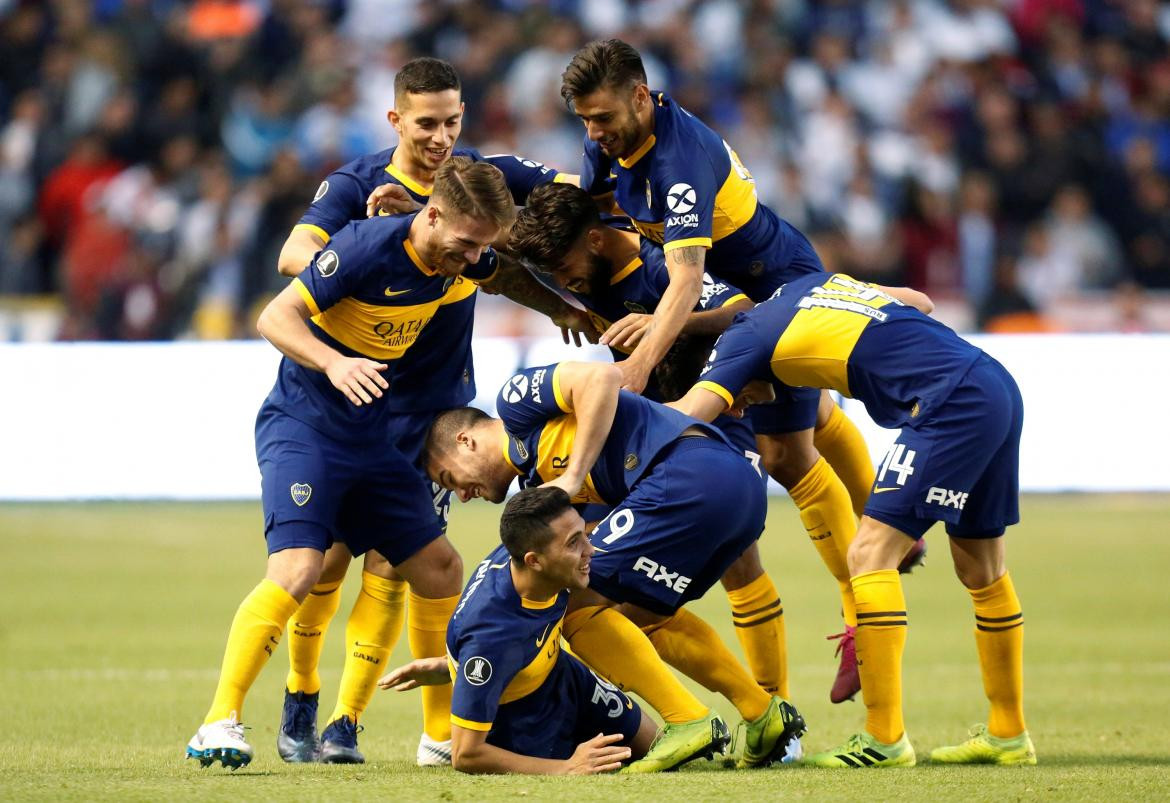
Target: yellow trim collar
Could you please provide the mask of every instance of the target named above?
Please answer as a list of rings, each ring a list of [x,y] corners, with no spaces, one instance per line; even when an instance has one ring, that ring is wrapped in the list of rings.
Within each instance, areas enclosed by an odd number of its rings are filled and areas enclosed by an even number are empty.
[[[422,273],[428,276],[434,276],[438,272],[425,264],[410,241],[406,238],[403,242],[405,252],[411,260]]]
[[[635,151],[630,157],[618,160],[621,166],[628,169],[638,162],[656,143],[656,136],[652,133]]]
[[[537,610],[542,610],[550,608],[556,603],[558,595],[554,595],[546,600],[532,600],[521,596],[521,603],[523,608]]]
[[[620,270],[612,275],[609,282],[611,286],[618,283],[642,266],[642,260],[636,256],[633,260]]]
[[[409,190],[419,195],[426,196],[430,196],[432,192],[432,188],[426,188],[408,176],[391,162],[386,166],[385,171],[399,181],[405,187]]]

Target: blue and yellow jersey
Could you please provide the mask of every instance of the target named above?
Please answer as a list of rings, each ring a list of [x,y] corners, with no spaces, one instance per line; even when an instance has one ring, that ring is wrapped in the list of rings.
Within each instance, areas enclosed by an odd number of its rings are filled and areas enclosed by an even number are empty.
[[[420,337],[416,350],[403,357],[397,371],[397,389],[391,404],[395,410],[405,412],[451,408],[468,404],[476,393],[471,345],[475,298],[473,293],[461,299],[444,305],[437,311],[432,325]],[[311,231],[328,244],[332,236],[350,222],[366,218],[366,198],[374,188],[388,182],[402,185],[416,202],[425,204],[432,189],[415,181],[391,164],[394,147],[352,161],[327,176],[318,187],[312,203],[295,228]],[[476,150],[456,148],[452,155],[468,157],[474,161],[487,161],[500,168],[517,203],[523,204],[534,187],[557,180],[558,171],[524,158],[510,155],[482,156]]]
[[[604,155],[597,144],[586,138],[581,186],[597,198],[613,192],[615,202],[642,234],[668,251],[685,246],[707,247],[706,267],[713,275],[735,282],[746,289],[766,274],[779,277],[771,287],[814,269],[808,265],[791,266],[789,256],[798,243],[795,231],[758,200],[754,180],[737,155],[721,137],[662,92],[653,92],[654,132],[630,157],[615,160]]]
[[[569,462],[577,426],[576,416],[561,391],[557,376],[557,364],[523,369],[505,383],[497,398],[497,412],[509,437],[504,457],[520,476],[520,487],[539,486],[563,474]],[[689,427],[699,427],[712,437],[727,442],[717,428],[699,422],[677,411],[622,389],[612,426],[597,460],[589,471],[582,489],[571,501],[575,504],[604,504],[612,507],[622,501],[664,448],[674,441]]]
[[[389,392],[372,403],[357,408],[332,386],[325,374],[301,366],[287,357],[282,360],[279,378],[269,399],[287,414],[343,441],[370,437],[368,429],[384,412],[397,410],[394,400],[399,391],[399,373],[404,356],[419,348],[419,339],[442,307],[460,302],[475,293],[475,282],[490,278],[497,268],[497,255],[488,248],[478,263],[465,269],[464,276],[453,278],[441,276],[424,263],[407,238],[414,215],[376,218],[350,223],[340,230],[293,283],[311,312],[310,329],[320,339],[347,356],[360,356],[390,364],[383,374],[391,386]],[[425,358],[436,370],[453,355],[429,350]]]
[[[946,326],[871,285],[840,273],[829,276],[808,276],[786,284],[771,299],[738,316],[717,342],[698,385],[715,392],[730,404],[747,383],[755,379],[776,380],[790,387],[828,388],[862,402],[875,422],[886,428],[915,427],[945,401],[982,352]]]
[[[615,265],[607,286],[596,289],[590,294],[568,292],[583,306],[598,329],[603,332],[613,323],[631,313],[653,314],[659,301],[669,285],[669,275],[661,247],[643,237],[640,239],[639,254],[626,265]],[[694,311],[717,309],[747,298],[739,289],[726,282],[714,279],[709,273],[704,273],[702,293]],[[630,231],[630,222],[625,218],[606,219],[606,224],[618,230]],[[614,360],[620,360],[634,349],[613,347]]]
[[[462,727],[485,732],[490,730],[500,706],[523,698],[539,690],[558,661],[563,620],[569,595],[566,590],[547,600],[529,600],[518,595],[512,580],[509,554],[501,544],[479,564],[466,587],[447,628],[446,641],[453,685],[451,722]]]

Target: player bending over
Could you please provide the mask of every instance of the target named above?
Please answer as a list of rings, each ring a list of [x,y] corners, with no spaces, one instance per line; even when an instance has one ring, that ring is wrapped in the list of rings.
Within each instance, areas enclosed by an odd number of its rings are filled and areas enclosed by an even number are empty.
[[[688,601],[700,598],[757,542],[764,525],[767,498],[758,471],[715,430],[621,388],[621,372],[612,364],[568,362],[520,371],[507,382],[497,398],[498,420],[470,407],[438,415],[427,438],[427,474],[462,500],[478,497],[501,503],[512,480],[519,476],[524,487],[549,483],[567,490],[575,504],[600,504],[614,510],[589,536],[597,552],[591,563],[590,588],[574,592],[564,629],[573,652],[620,687],[636,691],[662,713],[662,707],[642,691],[625,655],[613,646],[602,614],[615,605],[647,634],[664,661],[732,701],[747,724],[747,738],[741,766],[761,766],[797,752],[804,722],[792,704],[763,690],[706,622],[683,608]]]
[[[830,388],[864,403],[875,423],[902,431],[882,462],[848,559],[858,618],[857,655],[867,713],[865,728],[836,749],[810,756],[808,763],[823,767],[914,766],[916,757],[903,723],[901,661],[907,634],[907,608],[896,566],[910,548],[937,521],[945,521],[955,568],[974,605],[976,644],[990,711],[989,724],[961,745],[934,749],[930,760],[942,763],[1034,764],[1037,758],[1024,721],[1022,671],[1023,613],[1005,564],[1004,528],[1018,522],[1018,464],[1024,405],[1015,381],[1001,364],[916,308],[929,302],[914,290],[883,288],[837,274],[799,278],[783,286],[772,299],[739,316],[719,340],[701,380],[675,407],[704,421],[762,397],[788,394],[793,387]]]

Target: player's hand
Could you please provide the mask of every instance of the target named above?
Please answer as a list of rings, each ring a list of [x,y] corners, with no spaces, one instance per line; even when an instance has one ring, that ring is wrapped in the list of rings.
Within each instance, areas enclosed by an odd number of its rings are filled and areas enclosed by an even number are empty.
[[[384,390],[389,389],[389,384],[380,372],[387,370],[388,365],[364,358],[353,358],[340,356],[326,367],[325,372],[333,386],[343,393],[356,407],[372,403],[374,398],[381,398]]]
[[[429,685],[443,685],[451,682],[451,680],[445,657],[435,657],[418,659],[397,668],[381,678],[377,682],[378,687],[385,690],[392,689],[401,692]]]
[[[599,342],[599,331],[587,313],[574,307],[569,307],[566,313],[554,317],[553,322],[561,328],[564,344],[572,343],[577,347],[582,346],[582,336],[589,344],[595,344]]]
[[[602,335],[599,342],[603,345],[615,347],[620,349],[631,350],[636,347],[650,327],[653,320],[653,314],[631,313],[611,325]]]
[[[423,207],[411,197],[403,186],[393,183],[387,183],[378,186],[369,195],[366,202],[367,217],[372,217],[381,212],[388,214],[399,214],[413,212]]]
[[[631,749],[627,746],[622,746],[615,744],[624,738],[622,734],[613,734],[605,735],[600,734],[579,745],[570,758],[565,761],[563,774],[572,775],[586,775],[612,771],[621,768],[622,762],[631,758]]]
[[[650,369],[644,368],[636,359],[631,358],[615,363],[621,372],[622,378],[621,388],[628,390],[634,393],[641,394],[645,389],[649,379]]]

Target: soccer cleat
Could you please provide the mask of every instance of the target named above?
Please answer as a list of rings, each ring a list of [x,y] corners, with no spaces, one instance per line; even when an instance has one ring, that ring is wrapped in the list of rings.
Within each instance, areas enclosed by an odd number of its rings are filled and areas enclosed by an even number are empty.
[[[930,754],[931,763],[956,764],[1036,765],[1037,761],[1034,747],[1027,731],[1014,738],[1004,739],[990,735],[985,725],[977,725],[971,731],[971,738],[961,744],[936,748]]]
[[[800,737],[806,730],[804,719],[791,703],[779,697],[773,697],[766,711],[754,721],[746,723],[746,729],[743,754],[735,765],[740,769],[766,766],[777,760],[787,764],[801,756]]]
[[[654,741],[646,755],[623,768],[620,773],[633,774],[660,772],[674,770],[690,761],[701,757],[709,759],[724,752],[730,739],[727,725],[719,716],[711,712],[705,717],[681,724],[668,724]]]
[[[325,763],[354,764],[365,763],[364,755],[357,749],[357,734],[363,730],[355,721],[346,716],[342,716],[327,725],[321,735],[320,762]]]
[[[451,754],[451,740],[439,741],[434,740],[424,732],[421,736],[416,755],[416,764],[421,767],[428,767],[451,766],[452,761]]]
[[[927,550],[927,544],[924,538],[920,538],[915,541],[913,545],[903,558],[898,567],[899,574],[910,574],[914,568],[924,565],[924,561]]]
[[[833,750],[815,754],[803,760],[803,764],[822,768],[911,767],[916,764],[916,754],[905,733],[895,744],[882,744],[865,731],[852,736],[841,746]]]
[[[198,759],[202,768],[206,768],[218,760],[222,766],[235,770],[248,764],[253,756],[253,749],[244,739],[244,726],[238,721],[236,712],[232,712],[229,718],[202,725],[188,743],[186,754],[188,758]]]
[[[834,656],[840,656],[840,660],[837,674],[830,692],[830,699],[833,704],[840,703],[853,698],[861,689],[861,682],[857,665],[855,645],[855,627],[846,626],[845,632],[826,637],[827,640],[839,640]]]
[[[312,763],[318,760],[321,747],[316,728],[319,693],[291,692],[286,689],[281,722],[277,737],[278,754],[287,763]]]

